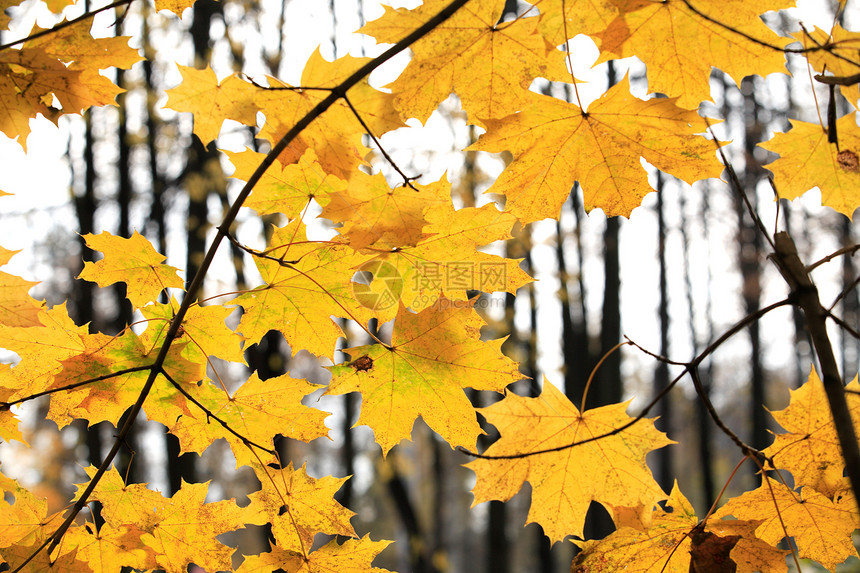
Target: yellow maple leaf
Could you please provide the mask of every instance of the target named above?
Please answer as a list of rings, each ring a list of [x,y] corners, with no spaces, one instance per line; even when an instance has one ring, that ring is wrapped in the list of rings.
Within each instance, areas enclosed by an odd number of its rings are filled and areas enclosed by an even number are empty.
[[[820,49],[807,51],[804,55],[814,70],[820,73],[829,72],[826,74],[841,77],[849,77],[860,73],[860,66],[854,60],[860,46],[860,33],[846,30],[837,22],[829,33],[817,27],[810,33],[805,30],[794,33],[793,37],[801,42],[805,48],[821,47]],[[860,85],[856,83],[846,86],[839,86],[840,91],[846,98],[850,104],[857,108],[860,95]]]
[[[860,203],[860,129],[856,124],[854,112],[837,120],[838,145],[829,142],[827,131],[818,124],[790,120],[792,128],[786,133],[778,133],[770,140],[758,145],[780,155],[779,159],[766,166],[773,172],[775,186],[781,198],[793,199],[816,187],[821,191],[821,203],[851,218]]]
[[[240,363],[245,361],[242,347],[243,337],[227,326],[225,322],[235,309],[217,305],[204,305],[196,304],[189,308],[183,320],[180,335],[176,337],[177,342],[184,343],[183,356],[190,361],[204,362],[212,355],[228,361]],[[171,297],[171,301],[167,304],[155,303],[142,308],[141,312],[151,324],[153,330],[161,330],[167,328],[180,304],[175,298]]]
[[[88,234],[84,236],[87,246],[105,254],[104,258],[96,263],[86,262],[78,278],[94,282],[103,287],[119,282],[125,282],[127,286],[127,297],[135,308],[142,308],[147,302],[155,301],[165,288],[182,288],[185,284],[177,274],[177,269],[163,263],[166,257],[156,252],[151,243],[136,231],[129,239],[112,235],[105,231],[98,235]]]
[[[459,304],[466,303],[469,291],[516,293],[517,289],[533,280],[519,266],[520,260],[504,258],[480,251],[479,247],[511,238],[510,232],[516,221],[512,214],[499,212],[493,203],[479,208],[466,208],[455,211],[449,201],[425,213],[426,224],[423,229],[424,237],[416,245],[384,250],[362,268],[381,278],[380,291],[372,290],[376,280],[371,282],[368,296],[361,299],[365,305],[375,309],[379,320],[389,320],[395,315],[398,302],[416,311],[428,308],[442,297]],[[363,252],[375,253],[371,246]]]
[[[618,13],[618,8],[615,0],[535,0],[531,3],[537,7],[541,13],[539,24],[539,29],[551,46],[557,46],[579,34],[594,35],[604,30],[614,20]]]
[[[396,105],[405,117],[415,117],[424,123],[435,108],[453,92],[457,94],[472,123],[483,125],[483,119],[503,117],[519,110],[523,104],[523,95],[536,77],[543,77],[554,80],[569,79],[562,52],[553,49],[537,31],[538,17],[520,18],[512,22],[499,23],[505,4],[494,0],[474,0],[411,46],[414,58],[391,87],[396,97]],[[396,43],[446,6],[445,0],[429,0],[414,10],[385,8],[385,15],[361,28],[360,32],[373,36],[380,42]]]
[[[585,109],[555,98],[534,94],[533,104],[521,113],[499,120],[488,121],[488,130],[470,149],[496,152],[511,151],[515,157],[487,192],[506,195],[506,209],[524,223],[550,217],[557,217],[576,180],[581,183],[586,211],[599,207],[609,216],[628,216],[653,189],[648,182],[647,173],[640,163],[641,156],[659,169],[689,183],[711,177],[718,177],[724,167],[716,160],[715,143],[695,134],[706,131],[706,122],[695,112],[682,109],[671,100],[659,98],[642,101],[630,95],[627,77]]]
[[[315,479],[309,476],[304,465],[298,469],[294,469],[291,461],[286,467],[280,469],[252,464],[262,484],[261,490],[248,495],[251,501],[248,507],[249,524],[271,524],[273,534],[280,547],[307,555],[311,548],[314,536],[318,532],[331,535],[354,536],[355,532],[350,522],[354,513],[337,502],[333,497],[348,478],[337,478],[330,476]]]
[[[26,280],[20,277],[0,271],[0,324],[11,326],[37,326],[41,325],[38,318],[39,309],[43,306],[29,296],[29,290],[39,283]],[[13,251],[0,247],[0,266],[5,265],[17,251]]]
[[[87,348],[84,338],[90,336],[87,327],[79,327],[70,319],[64,303],[49,309],[42,309],[38,314],[40,326],[21,327],[0,325],[0,346],[18,354],[21,359],[13,368],[0,372],[0,386],[16,391],[8,398],[15,400],[44,390],[51,386],[56,376],[62,372],[64,361],[84,352]]]
[[[434,305],[415,315],[401,305],[396,317],[390,346],[377,344],[345,349],[353,360],[348,364],[331,367],[333,376],[326,393],[335,395],[361,391],[363,399],[358,424],[371,426],[384,455],[401,440],[409,438],[415,420],[418,416],[452,446],[473,447],[479,435],[483,434],[473,408],[464,391],[468,387],[480,390],[502,391],[507,385],[522,378],[515,363],[501,353],[502,340],[482,341],[479,332],[485,321],[472,309],[472,301],[458,304],[441,297]]]
[[[369,58],[342,57],[332,62],[325,60],[318,49],[309,58],[302,73],[301,87],[318,88],[323,89],[299,89],[273,78],[269,78],[270,90],[258,89],[255,103],[265,116],[266,122],[259,136],[275,143],[305,115],[329,94],[325,88],[334,88],[368,62]],[[346,180],[362,163],[369,150],[362,143],[365,131],[347,104],[340,99],[296,137],[279,158],[284,165],[296,162],[308,148],[314,149],[319,163],[325,172]],[[377,136],[403,126],[399,115],[392,101],[393,96],[371,87],[365,78],[348,91],[347,97],[373,134]]]
[[[852,532],[860,526],[860,514],[854,501],[837,503],[810,487],[803,487],[799,493],[776,480],[766,477],[767,483],[763,481],[760,487],[732,499],[713,515],[718,518],[732,515],[740,520],[748,519],[762,522],[755,530],[756,536],[774,546],[785,537],[793,537],[800,557],[815,560],[831,571],[850,556],[858,554],[851,539]],[[844,497],[851,495],[849,489],[843,489]]]
[[[142,570],[157,568],[154,551],[140,542],[141,531],[133,527],[125,526],[116,527],[104,522],[96,532],[93,524],[70,528],[63,538],[63,547],[74,548],[76,552],[76,558],[87,563],[94,573],[111,573],[120,570],[124,567]]]
[[[181,17],[185,9],[193,6],[196,0],[155,0],[155,5],[156,11],[167,10],[171,11],[177,16]]]
[[[199,387],[191,390],[194,398],[237,433],[260,446],[272,449],[274,437],[278,435],[307,442],[329,434],[324,422],[329,413],[321,410],[303,405],[300,400],[321,387],[304,380],[291,377],[289,374],[262,380],[254,372],[245,383],[231,395],[209,382],[205,382]],[[255,449],[253,453],[241,439],[218,424],[214,424],[208,413],[195,407],[190,413],[182,416],[170,427],[170,432],[179,438],[183,451],[202,453],[216,439],[225,438],[231,446],[238,465],[250,465],[263,456],[270,455]]]
[[[344,223],[339,232],[348,239],[351,247],[357,250],[370,246],[380,250],[391,250],[414,246],[427,237],[423,231],[428,222],[424,216],[427,211],[435,209],[450,210],[451,197],[450,184],[446,179],[427,185],[415,185],[417,191],[411,187],[401,186],[391,188],[382,173],[372,176],[357,171],[352,177],[346,189],[332,193],[321,215],[337,223]]]
[[[184,571],[192,562],[208,571],[231,570],[230,556],[234,550],[216,540],[216,536],[242,527],[254,517],[247,508],[241,508],[232,500],[205,503],[209,483],[182,483],[181,488],[169,499],[141,484],[126,484],[114,467],[106,472],[98,483],[91,498],[103,503],[103,518],[114,527],[132,526],[140,532],[139,543],[155,554],[155,567],[171,571]],[[92,477],[97,470],[91,466],[85,470]],[[84,489],[81,483],[78,487],[78,497]]]
[[[691,1],[693,7],[713,20],[704,18],[690,9],[683,0],[667,0],[660,2],[645,0],[612,0],[620,11],[615,20],[599,35],[601,54],[598,63],[612,59],[638,56],[647,66],[649,90],[677,98],[677,106],[694,110],[703,100],[710,100],[710,76],[712,67],[718,68],[740,83],[745,76],[756,74],[763,76],[775,72],[787,73],[783,48],[792,40],[776,34],[761,21],[760,15],[768,11],[792,7],[795,0],[761,0],[754,2],[743,0],[726,0],[715,2]],[[729,24],[732,29],[772,45],[778,49],[762,45],[716,23],[712,20]]]
[[[298,218],[286,226],[275,230],[271,239],[272,248],[267,251],[266,257],[256,257],[256,264],[266,284],[237,297],[234,301],[245,309],[238,329],[251,344],[257,342],[270,330],[278,330],[284,335],[294,352],[303,349],[320,356],[331,356],[335,350],[336,341],[343,335],[341,328],[332,320],[332,316],[348,317],[364,322],[374,316],[371,310],[356,301],[349,279],[369,257],[358,254],[345,243],[334,241],[307,241],[303,222]]]
[[[295,550],[284,549],[276,545],[271,547],[269,552],[248,556],[236,573],[267,573],[277,570],[283,570],[292,573],[383,573],[389,570],[372,567],[372,560],[392,542],[386,540],[372,541],[368,536],[359,539],[353,538],[347,539],[340,545],[335,539],[307,555]]]
[[[177,87],[167,90],[168,100],[164,107],[182,112],[192,112],[194,116],[194,132],[205,145],[217,138],[224,120],[231,119],[249,126],[256,126],[256,108],[253,103],[256,89],[253,85],[241,79],[236,75],[232,75],[219,82],[213,70],[208,66],[202,70],[187,66],[177,65],[183,80]]]
[[[532,499],[528,519],[541,525],[552,542],[563,540],[568,534],[582,538],[586,513],[592,500],[612,506],[651,508],[666,496],[655,481],[645,462],[647,452],[675,443],[653,427],[653,419],[643,419],[623,431],[579,446],[513,459],[478,459],[466,465],[477,474],[474,504],[494,499],[505,501],[515,495],[527,480],[532,485]],[[521,397],[509,392],[504,400],[479,410],[499,431],[501,437],[485,451],[488,456],[520,455],[560,447],[606,434],[628,423],[631,419],[625,412],[629,402],[609,405],[581,412],[558,390],[545,379],[541,395],[535,398]]]
[[[775,435],[774,443],[763,452],[772,459],[775,467],[791,471],[797,486],[809,486],[832,499],[843,486],[843,476],[845,465],[823,384],[813,368],[806,383],[796,390],[792,390],[789,406],[782,410],[771,412],[775,419],[787,432]],[[857,377],[846,386],[846,399],[854,420],[860,420],[860,396],[849,391],[860,391]],[[860,430],[860,425],[855,421],[855,428]]]
[[[346,190],[347,182],[335,176],[325,172],[316,160],[316,153],[309,147],[296,163],[285,165],[279,159],[264,173],[243,205],[255,210],[261,215],[281,213],[292,219],[303,216],[312,200],[323,207],[330,201],[330,195]],[[247,181],[265,158],[264,154],[247,149],[239,153],[224,151],[236,169],[231,177]]]
[[[706,571],[736,571],[740,573],[753,573],[758,571],[766,573],[785,572],[785,551],[778,550],[755,537],[754,531],[761,521],[749,521],[709,519],[706,523],[700,523],[690,503],[681,492],[676,482],[664,508],[654,508],[650,527],[644,528],[620,526],[604,539],[575,542],[582,549],[572,564],[571,573],[582,573],[605,570],[645,573],[660,571],[664,573],[686,573],[699,570],[693,562],[701,560],[709,566],[722,565],[725,569],[706,569]],[[733,564],[738,568],[728,569]]]

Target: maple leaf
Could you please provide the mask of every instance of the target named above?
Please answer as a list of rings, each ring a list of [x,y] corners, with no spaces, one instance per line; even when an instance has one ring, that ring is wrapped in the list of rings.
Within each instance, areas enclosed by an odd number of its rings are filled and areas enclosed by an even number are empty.
[[[160,493],[147,489],[144,484],[125,484],[117,471],[112,468],[106,472],[97,485],[92,498],[102,502],[104,518],[115,526],[134,526],[140,533],[139,541],[154,552],[156,567],[171,571],[184,571],[189,564],[193,563],[209,571],[231,569],[230,556],[234,550],[216,541],[215,536],[241,528],[253,515],[245,508],[241,508],[232,500],[205,503],[209,483],[182,483],[181,488],[170,498],[163,497]],[[89,467],[86,472],[91,476],[95,474],[95,468]],[[78,496],[84,488],[79,486]]]
[[[860,131],[856,124],[855,114],[851,113],[837,120],[838,145],[828,141],[827,130],[818,124],[789,120],[792,129],[786,133],[778,133],[770,140],[758,145],[780,155],[779,159],[766,166],[774,173],[774,182],[781,198],[793,199],[816,187],[821,191],[821,203],[851,218],[860,201]]]
[[[332,356],[337,339],[344,334],[330,317],[335,316],[349,317],[364,322],[373,316],[370,310],[356,302],[349,279],[359,266],[369,258],[358,254],[346,244],[334,241],[307,241],[304,224],[297,218],[285,227],[275,229],[270,241],[273,246],[267,252],[266,257],[256,257],[256,264],[266,284],[233,299],[246,310],[237,329],[252,343],[258,341],[270,330],[279,330],[294,350],[303,349],[320,356]]]
[[[713,515],[718,518],[731,515],[741,520],[747,519],[762,521],[755,531],[756,536],[774,546],[785,537],[793,537],[800,557],[815,560],[831,571],[850,556],[857,555],[850,534],[860,526],[860,513],[852,499],[841,503],[835,502],[810,487],[803,487],[799,493],[772,478],[766,477],[767,483],[763,481],[761,487],[733,498]],[[848,489],[843,489],[844,497],[850,496]]]
[[[468,387],[480,390],[502,391],[507,385],[522,378],[515,363],[501,353],[502,340],[482,341],[479,333],[484,322],[472,307],[473,301],[458,304],[441,297],[433,306],[414,314],[401,305],[396,317],[390,346],[378,344],[344,349],[354,359],[348,364],[330,367],[333,376],[326,393],[335,395],[358,391],[362,394],[361,414],[356,424],[371,426],[384,455],[401,440],[409,438],[415,419],[419,416],[450,445],[472,447],[482,433],[473,408],[464,391]]]
[[[374,249],[389,250],[415,246],[428,236],[422,230],[427,223],[425,212],[434,209],[450,209],[450,183],[445,179],[429,185],[416,185],[416,189],[404,186],[391,189],[382,173],[372,176],[357,171],[350,180],[348,188],[331,194],[321,215],[337,223],[344,223],[339,233],[348,239],[351,247],[358,250],[372,245]]]
[[[663,2],[652,2],[648,0],[612,0],[620,12],[606,30],[596,36],[600,40],[601,55],[597,63],[636,55],[647,65],[649,90],[677,98],[677,106],[689,109],[697,108],[701,101],[710,100],[710,76],[712,67],[718,68],[739,83],[741,79],[752,74],[765,75],[777,72],[787,73],[784,53],[780,50],[792,40],[778,36],[760,20],[760,13],[794,6],[794,0],[763,0],[752,3],[742,0],[725,0],[719,3],[695,1],[690,2],[697,10],[713,20],[708,20],[692,11],[683,0],[667,0]],[[716,22],[730,22],[733,31],[728,30]],[[771,44],[775,49],[761,43]]]
[[[253,103],[256,89],[252,84],[242,80],[234,74],[219,82],[213,70],[208,66],[202,71],[188,66],[177,65],[183,80],[180,85],[167,91],[168,100],[164,107],[181,112],[192,112],[194,116],[194,132],[204,145],[217,138],[224,120],[229,118],[249,126],[256,126],[256,108]]]
[[[302,74],[301,86],[315,89],[295,88],[274,78],[269,78],[270,89],[258,89],[255,103],[267,119],[259,136],[275,143],[305,115],[329,94],[326,89],[335,87],[369,61],[368,58],[341,57],[333,62],[326,61],[317,49],[309,58]],[[343,179],[349,179],[357,167],[363,163],[368,150],[363,144],[364,128],[346,103],[339,100],[296,137],[279,158],[284,165],[294,163],[309,148],[314,149],[320,164],[325,171]],[[393,96],[376,90],[364,80],[349,90],[347,96],[357,112],[375,136],[403,126],[398,113],[392,102]]]
[[[271,524],[272,532],[280,547],[307,555],[312,545],[314,535],[318,532],[352,537],[356,534],[349,520],[355,514],[332,498],[348,478],[336,478],[329,476],[317,479],[308,476],[304,465],[295,471],[291,462],[285,467],[280,469],[252,464],[262,484],[261,490],[249,494],[248,519],[250,524]]]
[[[441,296],[462,305],[468,298],[468,291],[497,292],[513,293],[533,279],[519,267],[520,260],[504,258],[479,251],[479,247],[511,238],[511,230],[517,220],[510,213],[500,213],[493,204],[456,210],[448,202],[424,213],[427,224],[423,228],[423,238],[413,247],[408,246],[381,253],[368,265],[385,263],[381,269],[391,272],[393,285],[389,283],[386,294],[392,295],[389,302],[378,301],[368,305],[375,309],[380,320],[387,320],[393,317],[398,298],[406,306],[417,311],[431,307]]]
[[[190,307],[183,320],[181,334],[176,338],[177,342],[183,343],[183,356],[192,363],[205,361],[212,355],[228,361],[240,363],[245,361],[242,347],[243,337],[227,326],[225,322],[235,310],[218,305],[210,305],[204,306],[197,304]],[[154,337],[156,331],[166,330],[180,303],[172,296],[169,304],[155,303],[141,309],[142,314],[150,323]]]
[[[754,536],[753,531],[761,521],[724,521],[711,519],[704,523],[700,523],[690,503],[681,492],[676,482],[666,503],[666,510],[656,507],[651,518],[652,523],[648,528],[620,527],[603,539],[575,543],[582,549],[573,562],[570,573],[583,573],[591,571],[626,571],[631,573],[657,571],[668,573],[720,573],[736,570],[727,568],[735,564],[738,572],[782,572],[787,570],[785,559],[786,552],[773,548]]]
[[[41,307],[28,293],[31,288],[40,283],[31,281],[0,271],[0,324],[11,326],[39,326],[38,314]],[[0,266],[5,265],[17,251],[13,251],[0,247]]]
[[[155,0],[156,11],[167,10],[173,12],[176,16],[181,17],[186,8],[192,7],[196,0]]]
[[[552,49],[537,31],[538,18],[519,18],[512,22],[499,23],[505,5],[495,0],[474,0],[412,46],[413,58],[407,67],[390,87],[396,96],[396,105],[405,117],[414,117],[424,123],[435,108],[453,92],[457,93],[472,123],[482,125],[485,118],[506,116],[519,110],[523,103],[523,95],[536,77],[558,80],[569,79],[562,52]],[[446,0],[429,0],[414,10],[385,8],[385,14],[358,31],[373,36],[380,42],[395,43],[438,12],[446,4]]]
[[[645,462],[647,452],[675,443],[653,427],[653,419],[643,419],[623,431],[579,446],[513,459],[478,459],[466,465],[477,474],[474,505],[492,499],[508,501],[528,480],[532,486],[532,498],[528,521],[539,523],[552,542],[563,540],[568,534],[582,538],[586,512],[592,500],[612,506],[649,508],[666,496],[654,480]],[[545,379],[541,395],[535,398],[524,398],[508,392],[503,400],[478,411],[500,432],[500,438],[483,453],[489,456],[520,455],[559,447],[604,435],[632,420],[625,412],[629,402],[599,407],[581,412],[558,390]]]
[[[194,398],[236,432],[255,443],[271,449],[276,434],[307,442],[329,434],[323,422],[329,413],[302,404],[301,399],[321,387],[305,380],[294,378],[287,374],[262,381],[254,372],[245,383],[232,395],[208,382],[193,390]],[[188,414],[184,415],[170,428],[170,432],[179,438],[183,450],[201,453],[216,439],[226,437],[236,458],[237,465],[251,465],[262,452],[252,453],[247,445],[234,434],[213,423],[208,413],[197,409]]]
[[[594,35],[606,29],[618,14],[618,8],[615,0],[580,0],[576,1],[560,0],[535,0],[531,3],[538,7],[541,13],[539,24],[539,29],[550,45],[557,46],[579,34]]]
[[[860,33],[845,30],[837,21],[829,33],[817,27],[810,33],[806,30],[794,33],[793,37],[803,43],[805,48],[816,46],[822,48],[818,50],[810,50],[804,54],[813,69],[823,74],[825,71],[837,77],[850,77],[860,72],[860,65],[854,62],[854,58],[860,46]],[[842,94],[856,109],[860,96],[860,86],[856,83],[848,86],[838,86]]]
[[[126,526],[115,527],[105,522],[96,532],[93,525],[73,527],[64,535],[63,546],[77,549],[76,558],[85,562],[94,573],[108,573],[120,570],[124,567],[145,570],[156,568],[155,552],[150,548],[140,544],[141,532],[135,528]]]
[[[791,472],[798,486],[809,486],[831,499],[843,485],[844,461],[823,384],[813,368],[806,383],[796,390],[790,390],[791,398],[788,408],[770,413],[787,432],[776,434],[773,444],[764,450],[765,455],[772,459],[775,466]],[[853,417],[860,421],[860,397],[850,391],[860,391],[857,377],[846,386],[846,399]],[[855,427],[860,428],[855,421]]]
[[[94,250],[104,252],[104,258],[96,263],[86,262],[78,278],[94,282],[103,287],[119,282],[125,282],[127,286],[127,297],[135,308],[142,308],[147,302],[155,301],[165,288],[183,288],[184,282],[176,273],[178,269],[162,263],[167,258],[156,252],[151,243],[136,231],[129,239],[112,235],[105,231],[98,235],[88,234],[84,236],[87,246]]]
[[[35,540],[47,517],[47,500],[39,498],[13,480],[4,477],[3,491],[11,495],[0,497],[0,548],[8,547],[14,544]]]
[[[641,156],[659,169],[690,183],[702,179],[719,176],[723,166],[716,159],[715,144],[695,134],[706,130],[706,122],[694,112],[681,109],[672,100],[655,98],[644,102],[629,93],[629,80],[625,77],[585,110],[556,98],[534,94],[532,104],[521,113],[499,120],[488,120],[488,130],[470,149],[497,152],[510,150],[515,158],[486,193],[505,194],[505,208],[524,223],[557,216],[575,181],[581,182],[586,212],[599,207],[609,216],[628,216],[653,189],[648,182],[647,172],[640,164]]]
[[[309,147],[296,163],[285,165],[278,159],[263,175],[254,187],[253,191],[243,205],[255,210],[261,215],[281,213],[292,219],[303,216],[312,200],[324,207],[330,200],[331,195],[344,191],[347,186],[347,182],[335,176],[325,172],[316,160],[316,153]],[[265,158],[265,154],[249,150],[238,153],[224,151],[236,169],[231,177],[247,181]]]
[[[284,570],[293,573],[382,573],[387,570],[372,567],[371,563],[376,556],[392,542],[386,540],[372,541],[368,536],[358,539],[347,539],[340,545],[334,540],[307,555],[293,550],[272,546],[269,552],[248,556],[236,573],[268,573],[275,570]]]
[[[87,328],[78,326],[69,318],[65,303],[49,309],[40,310],[37,316],[41,326],[20,327],[0,325],[0,346],[20,355],[21,361],[12,368],[0,372],[0,386],[16,391],[8,398],[14,400],[45,390],[52,385],[55,377],[62,372],[64,361],[87,350],[83,337],[89,336]]]

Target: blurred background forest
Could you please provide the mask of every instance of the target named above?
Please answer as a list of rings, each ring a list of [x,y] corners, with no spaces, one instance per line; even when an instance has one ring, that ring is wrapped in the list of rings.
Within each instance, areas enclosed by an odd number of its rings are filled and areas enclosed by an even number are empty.
[[[5,143],[0,166],[20,180],[0,212],[0,243],[29,251],[13,259],[14,272],[42,283],[31,292],[55,305],[66,301],[75,320],[97,332],[116,333],[133,319],[121,287],[105,288],[73,279],[94,255],[77,235],[105,231],[128,237],[137,229],[189,277],[193,275],[223,210],[237,188],[230,163],[217,149],[267,151],[251,130],[234,123],[208,148],[191,134],[192,116],[161,109],[165,90],[180,83],[174,60],[200,68],[210,65],[220,77],[238,71],[256,79],[268,74],[300,86],[301,67],[317,44],[324,57],[373,56],[382,50],[369,38],[352,32],[383,13],[376,0],[199,0],[180,20],[136,1],[123,19],[110,12],[100,15],[93,29],[107,35],[134,35],[149,58],[115,77],[125,90],[116,108],[91,109],[82,117],[63,117],[57,130],[44,121],[31,137],[29,157]],[[537,281],[514,296],[485,295],[480,304],[488,322],[487,339],[510,335],[504,348],[532,381],[519,382],[514,392],[536,395],[545,376],[580,406],[585,383],[598,361],[626,336],[652,351],[685,362],[741,317],[783,297],[786,292],[742,203],[722,184],[688,186],[651,169],[654,192],[629,220],[584,213],[578,189],[573,188],[559,223],[543,221],[517,230],[515,239],[490,248],[518,259]],[[305,464],[312,475],[355,476],[339,491],[339,501],[356,512],[356,531],[397,540],[374,564],[397,571],[494,573],[567,571],[574,548],[569,542],[550,547],[538,525],[525,526],[528,490],[507,503],[493,502],[470,509],[474,474],[460,466],[470,459],[452,450],[419,421],[411,443],[396,447],[384,461],[368,428],[350,429],[360,411],[357,395],[311,399],[329,412],[330,440],[319,439],[308,445],[284,440],[277,445],[283,459]],[[800,317],[783,308],[754,323],[703,363],[703,380],[723,418],[754,448],[770,445],[771,411],[786,406],[789,391],[807,378],[813,359]],[[755,145],[788,128],[788,117],[818,122],[817,105],[826,106],[826,91],[813,101],[810,73],[800,61],[788,58],[791,75],[745,78],[740,88],[716,70],[711,80],[714,103],[703,105],[702,113],[726,121],[715,129],[729,144],[729,156],[768,229],[775,227],[776,205],[765,165],[775,157]],[[423,127],[416,122],[381,139],[400,168],[434,182],[447,171],[457,207],[500,199],[482,194],[502,168],[504,157],[461,151],[481,133],[468,122],[453,95]],[[659,428],[685,443],[652,453],[648,460],[667,492],[675,475],[701,516],[713,502],[741,455],[709,419],[686,380],[658,406]],[[212,446],[203,456],[180,454],[178,443],[159,425],[141,420],[119,464],[130,482],[147,482],[169,496],[182,482],[214,481],[209,495],[240,499],[258,486],[249,472],[238,469],[227,447]],[[83,421],[60,432],[48,423],[25,428],[33,450],[0,444],[3,472],[31,486],[58,506],[84,478],[82,467],[100,462],[115,429],[104,424],[87,428]],[[628,345],[610,354],[597,372],[588,407],[632,398],[631,414],[668,383],[676,371]],[[859,239],[856,223],[819,206],[816,191],[793,203],[781,201],[780,219],[794,236],[803,260],[812,261]],[[248,362],[263,380],[286,372],[325,384],[329,375],[312,355],[293,354],[280,334],[270,333],[262,343],[245,348]],[[590,40],[580,36],[572,42],[576,76],[589,82],[580,93],[592,99],[629,72],[634,93],[645,98],[644,67],[631,59],[590,67],[598,53]],[[836,312],[851,325],[860,323],[855,260],[845,256],[819,268],[815,276],[825,302],[845,291]],[[257,286],[259,276],[248,254],[223,247],[217,267],[207,278],[206,297]],[[860,23],[851,8],[837,15],[834,2],[818,0],[793,16],[769,14],[768,23],[781,33],[798,32],[797,17],[826,29],[836,20],[849,30]],[[858,374],[859,342],[835,330],[831,334],[847,380]],[[261,245],[275,222],[245,212],[237,234],[246,245]],[[604,510],[593,506],[588,525],[591,537],[608,531]],[[753,487],[753,471],[747,466],[728,488],[729,494]],[[537,82],[532,89],[570,98],[569,86]],[[24,20],[44,17],[36,3],[25,2],[19,12]],[[505,19],[523,12],[525,4],[507,0]],[[364,333],[345,324],[352,336],[345,347],[365,343]],[[264,543],[265,531],[258,527],[242,543]],[[393,79],[390,69],[370,77],[378,87]],[[473,402],[486,405],[498,397],[474,391]],[[66,12],[72,16],[94,7],[84,0]],[[236,384],[246,372],[232,371]]]

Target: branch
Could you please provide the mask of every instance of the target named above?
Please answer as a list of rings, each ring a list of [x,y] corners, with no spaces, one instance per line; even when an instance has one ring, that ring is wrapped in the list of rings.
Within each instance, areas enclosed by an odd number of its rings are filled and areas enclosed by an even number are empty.
[[[86,13],[74,19],[58,23],[54,27],[36,32],[24,38],[0,45],[0,51],[11,48],[15,46],[56,32],[62,29],[76,24],[82,21],[93,17],[101,12],[113,9],[125,5],[130,4],[135,0],[119,0],[108,5]]]
[[[132,428],[133,424],[154,384],[156,377],[161,372],[172,342],[176,339],[183,320],[201,287],[218,249],[251,191],[266,171],[301,132],[374,70],[404,50],[430,32],[451,16],[470,0],[454,0],[425,23],[380,55],[364,65],[331,91],[329,95],[303,116],[277,143],[266,156],[244,186],[217,228],[217,233],[189,286],[185,297],[170,325],[159,353],[151,367],[150,374],[137,399],[130,409],[126,422],[119,431],[111,449],[60,527],[49,538],[48,552],[53,551],[80,511],[88,502],[89,498],[116,455]],[[12,573],[19,571],[42,549],[43,545]],[[120,5],[132,0],[121,0]]]
[[[848,254],[853,255],[858,250],[860,250],[860,244],[855,244],[840,249],[805,267],[806,271],[810,272],[816,268],[840,256]]]
[[[153,365],[144,365],[118,371],[77,382],[39,392],[11,402],[0,402],[0,411],[8,411],[12,406],[43,396],[62,391],[69,390],[95,382],[105,380],[122,375],[151,369]]]
[[[221,419],[214,413],[207,408],[189,393],[166,372],[162,371],[162,375],[171,383],[171,385],[205,413],[207,417],[207,422],[210,417],[216,421],[229,432],[235,436],[240,440],[248,447],[252,446],[275,456],[277,456],[277,452],[254,442],[232,429],[228,423]]]
[[[791,289],[791,298],[800,306],[806,318],[808,328],[822,371],[821,377],[828,400],[843,457],[855,497],[860,500],[860,451],[852,420],[845,397],[841,377],[826,328],[827,311],[821,304],[817,289],[812,281],[806,268],[800,260],[795,244],[787,232],[780,232],[775,235],[775,252],[769,256],[775,263],[779,271]]]
[[[704,359],[735,334],[750,324],[774,309],[791,304],[791,299],[785,299],[772,304],[746,316],[730,328],[692,360],[661,392],[656,395],[640,414],[624,425],[597,436],[556,447],[524,453],[501,455],[490,455],[478,454],[460,446],[456,449],[469,456],[480,459],[497,460],[525,458],[540,454],[558,452],[618,434],[625,430],[644,418],[649,412],[677,383],[686,374],[699,366]],[[748,451],[743,452],[747,455],[749,451],[759,453],[755,449],[743,444]]]

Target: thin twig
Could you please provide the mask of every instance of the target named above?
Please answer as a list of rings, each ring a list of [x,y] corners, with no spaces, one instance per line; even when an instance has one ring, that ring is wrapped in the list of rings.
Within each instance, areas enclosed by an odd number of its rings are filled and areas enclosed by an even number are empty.
[[[853,255],[853,253],[860,249],[860,244],[855,244],[840,249],[805,267],[806,272],[810,272],[816,268],[840,256],[848,254]]]
[[[626,424],[600,435],[560,446],[525,453],[502,455],[486,455],[473,452],[461,446],[456,447],[458,451],[474,458],[491,460],[520,459],[536,455],[561,451],[592,442],[618,434],[642,420],[659,401],[693,368],[697,367],[704,359],[735,334],[774,309],[792,304],[791,299],[785,299],[772,304],[746,316],[730,328],[706,348],[680,373],[659,393],[645,407],[638,415]]]
[[[220,418],[214,413],[207,408],[189,393],[165,371],[161,374],[170,382],[173,387],[205,413],[207,417],[207,423],[209,418],[213,419],[216,421],[229,432],[235,436],[247,446],[252,446],[273,455],[277,455],[276,451],[260,445],[232,429],[229,424]]]
[[[4,411],[9,410],[12,406],[43,396],[62,391],[70,390],[81,386],[127,374],[151,369],[153,365],[143,365],[91,378],[81,381],[50,389],[29,395],[23,398],[9,402],[0,402],[0,411]]]
[[[384,149],[381,143],[377,138],[346,95],[345,94],[343,99],[367,134],[376,145],[383,156],[387,161],[404,180],[402,186],[410,188],[417,192],[419,191],[411,182],[421,177],[421,175],[413,176],[407,176]]]
[[[61,22],[50,28],[38,31],[24,38],[10,42],[6,44],[0,45],[0,51],[11,48],[11,47],[49,35],[62,29],[76,24],[84,20],[91,18],[100,13],[109,10],[128,4],[135,0],[118,0],[118,1],[97,9],[91,11],[71,20]]]

